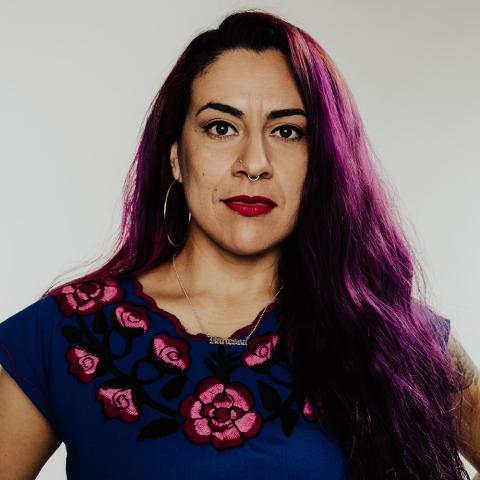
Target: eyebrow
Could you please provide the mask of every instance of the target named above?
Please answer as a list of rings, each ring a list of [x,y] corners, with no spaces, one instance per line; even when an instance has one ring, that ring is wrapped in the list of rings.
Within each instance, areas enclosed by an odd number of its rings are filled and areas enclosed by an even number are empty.
[[[222,103],[216,102],[209,102],[204,105],[197,110],[196,117],[204,110],[209,108],[221,111],[222,112],[227,113],[233,116],[240,118],[244,118],[244,112],[230,105]],[[287,116],[301,115],[307,118],[307,116],[304,110],[300,108],[286,108],[284,109],[274,110],[270,112],[266,115],[267,120],[279,118]]]

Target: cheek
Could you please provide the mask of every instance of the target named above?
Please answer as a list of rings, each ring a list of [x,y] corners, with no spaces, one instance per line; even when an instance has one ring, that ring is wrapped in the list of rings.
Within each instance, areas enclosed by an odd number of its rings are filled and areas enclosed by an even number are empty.
[[[203,216],[211,211],[213,203],[219,200],[220,191],[219,186],[220,182],[218,171],[210,171],[205,168],[200,168],[191,168],[185,187],[185,191],[187,202],[191,208]]]
[[[299,205],[306,176],[306,163],[298,162],[296,168],[287,169],[283,174],[282,182],[285,187],[285,193],[287,201],[291,208],[297,207]]]
[[[199,188],[201,188],[206,178],[208,181],[209,173],[207,170],[208,162],[204,160],[203,155],[199,154],[199,150],[195,144],[188,143],[184,147],[183,154],[181,160],[183,176],[186,190],[189,192],[189,196],[193,196],[194,192]]]

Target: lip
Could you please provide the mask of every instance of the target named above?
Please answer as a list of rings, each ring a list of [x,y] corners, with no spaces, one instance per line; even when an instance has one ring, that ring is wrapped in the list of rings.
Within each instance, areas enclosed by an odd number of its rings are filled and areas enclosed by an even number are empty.
[[[248,204],[262,204],[273,207],[277,205],[274,201],[269,198],[264,196],[255,196],[241,195],[233,196],[222,201],[227,202],[240,202]]]
[[[270,212],[274,207],[274,206],[261,203],[251,204],[243,202],[224,201],[225,205],[236,212],[244,216],[251,217],[266,214]]]

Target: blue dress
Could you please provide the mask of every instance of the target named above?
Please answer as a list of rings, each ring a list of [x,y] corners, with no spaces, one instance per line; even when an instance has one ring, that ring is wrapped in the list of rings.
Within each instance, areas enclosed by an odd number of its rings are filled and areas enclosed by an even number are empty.
[[[66,446],[67,454],[66,468],[67,478],[72,480],[99,479],[182,479],[209,480],[226,476],[229,480],[262,479],[268,476],[277,480],[314,479],[336,480],[346,478],[346,460],[337,443],[314,417],[310,400],[302,397],[293,389],[293,379],[282,352],[283,335],[277,324],[278,304],[274,302],[269,305],[246,346],[210,344],[204,334],[191,335],[183,328],[177,317],[157,306],[135,277],[120,280],[110,279],[100,282],[79,283],[38,300],[0,323],[0,362],[52,426]],[[251,324],[238,330],[232,338],[245,338],[260,317],[260,312]],[[445,344],[448,338],[450,320],[441,318]]]

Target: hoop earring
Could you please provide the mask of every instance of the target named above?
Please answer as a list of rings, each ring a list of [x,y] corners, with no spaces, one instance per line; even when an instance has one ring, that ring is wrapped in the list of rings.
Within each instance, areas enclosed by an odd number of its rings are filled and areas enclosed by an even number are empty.
[[[175,178],[167,190],[166,197],[165,197],[163,213],[164,221],[165,233],[166,231],[168,241],[171,245],[176,247],[182,245],[185,241],[185,239],[181,242],[177,244],[172,241],[168,233],[168,230],[166,222],[166,211],[168,198],[170,191],[176,181]],[[189,216],[188,223],[190,223],[191,217],[191,212],[189,212]]]

